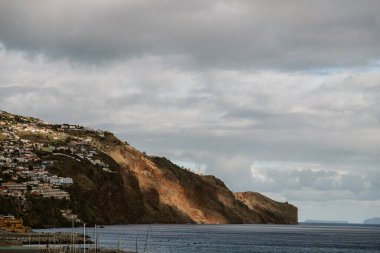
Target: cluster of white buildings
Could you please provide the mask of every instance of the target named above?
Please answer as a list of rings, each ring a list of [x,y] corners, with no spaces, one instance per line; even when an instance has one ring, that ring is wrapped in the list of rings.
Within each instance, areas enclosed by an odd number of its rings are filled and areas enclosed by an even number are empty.
[[[82,162],[89,162],[94,169],[103,169],[104,171],[111,172],[109,165],[102,160],[102,156],[97,149],[92,146],[93,138],[102,138],[106,136],[104,131],[69,124],[53,125],[35,119],[12,115],[0,110],[0,196],[8,196],[15,197],[21,200],[21,205],[27,202],[27,196],[39,196],[45,198],[65,199],[70,201],[70,194],[64,189],[74,183],[72,178],[68,177],[60,177],[49,172],[52,167],[57,165],[59,160],[56,156],[64,156]],[[64,209],[60,212],[65,219],[78,223],[82,221],[69,209]]]
[[[101,169],[107,172],[112,172],[108,164],[102,161],[102,156],[96,148],[91,145],[93,138],[102,138],[106,136],[104,131],[69,124],[53,125],[34,119],[17,116],[0,111],[0,196],[10,196],[15,197],[21,200],[21,204],[26,202],[27,196],[39,196],[45,198],[65,199],[70,201],[70,194],[64,189],[74,183],[72,178],[68,177],[60,177],[49,172],[49,169],[57,165],[57,156],[64,156],[79,162],[87,162],[91,164],[94,169]],[[62,216],[68,220],[76,222],[81,222],[77,215],[73,213],[71,209],[63,209],[61,212]]]
[[[72,178],[64,177],[59,177],[48,172],[48,168],[54,165],[54,161],[42,161],[35,152],[46,147],[43,143],[36,143],[22,138],[17,134],[22,131],[24,132],[49,134],[52,130],[39,128],[34,124],[21,123],[19,124],[6,124],[8,123],[0,120],[0,132],[1,136],[0,155],[0,195],[17,197],[25,200],[26,194],[39,195],[43,197],[51,197],[59,199],[69,199],[70,197],[68,193],[60,188],[74,183]]]
[[[61,210],[60,210],[63,217],[66,219],[75,223],[82,223],[81,219],[79,219],[78,215],[74,214],[71,209],[63,209]]]

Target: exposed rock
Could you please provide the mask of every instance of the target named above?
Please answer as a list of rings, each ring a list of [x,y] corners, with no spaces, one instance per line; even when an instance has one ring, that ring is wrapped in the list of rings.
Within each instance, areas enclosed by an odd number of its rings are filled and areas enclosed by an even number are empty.
[[[246,205],[252,210],[258,213],[261,218],[263,222],[267,223],[284,224],[298,224],[298,208],[286,202],[284,203],[278,202],[271,199],[259,193],[255,192],[239,192],[235,194],[236,198],[241,201]]]

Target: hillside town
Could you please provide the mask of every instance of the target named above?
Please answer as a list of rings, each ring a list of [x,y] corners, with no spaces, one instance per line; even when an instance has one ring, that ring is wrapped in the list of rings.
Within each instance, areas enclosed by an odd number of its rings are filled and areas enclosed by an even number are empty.
[[[90,137],[81,138],[67,133],[78,131],[92,131],[101,137],[105,133],[101,131],[67,124],[57,125],[51,125],[35,119],[16,116],[0,111],[0,196],[7,196],[17,198],[24,204],[28,196],[39,196],[43,198],[52,198],[62,200],[70,200],[70,196],[67,190],[68,187],[74,183],[72,178],[59,176],[52,173],[50,169],[54,167],[57,162],[55,159],[49,159],[49,157],[58,157],[62,156],[79,161],[86,161],[92,164],[95,168],[110,172],[109,167],[99,156],[99,152],[90,144],[92,140]],[[79,221],[78,217],[69,210],[62,210],[63,217],[72,220]]]

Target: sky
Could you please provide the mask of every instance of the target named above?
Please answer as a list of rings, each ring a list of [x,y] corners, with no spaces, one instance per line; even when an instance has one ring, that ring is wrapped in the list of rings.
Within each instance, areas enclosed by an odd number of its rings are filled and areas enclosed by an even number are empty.
[[[37,117],[52,123],[73,123],[111,131],[135,147],[152,155],[164,156],[177,163],[204,174],[213,174],[220,178],[234,191],[258,191],[279,201],[288,201],[299,207],[299,219],[342,220],[357,222],[380,215],[380,4],[377,0],[264,1],[216,0],[189,1],[177,0],[81,0],[36,0],[32,1],[0,0],[0,110]]]

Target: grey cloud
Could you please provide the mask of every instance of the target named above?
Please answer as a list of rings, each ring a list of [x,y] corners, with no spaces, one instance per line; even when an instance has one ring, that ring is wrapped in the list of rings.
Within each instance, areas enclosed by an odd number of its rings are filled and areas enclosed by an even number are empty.
[[[355,175],[351,174],[352,175],[344,175],[342,178],[341,188],[349,190],[355,193],[358,193],[362,191],[366,188],[365,185],[365,179],[363,176],[359,175]]]
[[[303,113],[288,113],[268,112],[256,110],[251,110],[236,108],[237,109],[231,108],[229,112],[225,116],[227,120],[242,119],[242,118],[254,120],[256,124],[252,124],[251,128],[260,129],[283,129],[281,130],[290,129],[296,129],[308,127],[315,127],[314,116],[309,114]]]
[[[380,183],[379,185],[380,179],[380,171],[379,169],[377,170],[371,171],[366,175],[367,179],[371,185],[371,187],[376,188],[379,192],[380,190]]]
[[[295,70],[314,69],[324,69],[332,67],[370,66],[379,60],[380,20],[378,12],[378,2],[373,0],[355,1],[277,1],[188,1],[113,1],[80,2],[76,1],[51,1],[41,0],[30,2],[12,0],[0,2],[0,39],[8,48],[46,54],[50,57],[69,58],[90,63],[97,63],[110,60],[140,57],[144,55],[181,56],[185,59],[181,66],[234,69],[248,68],[269,69],[291,69]]]
[[[44,88],[29,86],[0,86],[0,95],[2,98],[6,98],[10,97],[14,95],[18,95],[23,94],[33,93],[37,90],[53,94],[54,93],[59,91],[59,89],[55,88]]]

